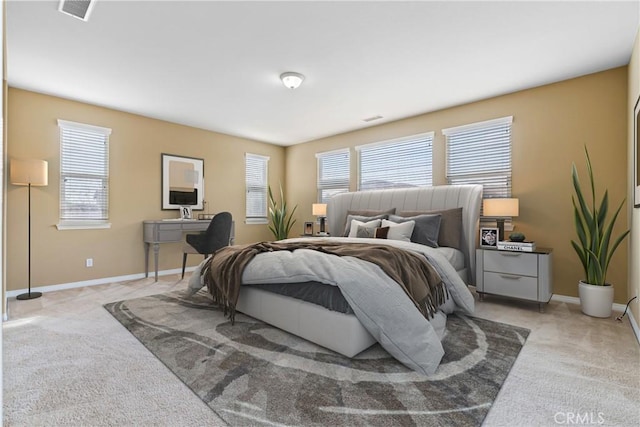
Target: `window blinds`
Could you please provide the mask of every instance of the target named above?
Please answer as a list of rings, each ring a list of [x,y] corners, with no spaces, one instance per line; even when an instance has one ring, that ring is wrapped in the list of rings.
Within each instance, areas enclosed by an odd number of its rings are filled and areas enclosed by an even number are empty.
[[[62,120],[58,120],[60,131],[60,150],[61,154],[60,179],[60,221],[108,221],[109,195],[109,137],[111,129],[71,122]]]
[[[358,190],[364,190],[421,186],[432,186],[432,145],[434,133],[430,132],[403,138],[355,147],[359,154],[359,163]]]
[[[349,149],[346,149],[316,154],[317,160],[317,179],[318,203],[326,203],[333,195],[349,191],[350,173],[350,156]]]
[[[246,219],[247,223],[267,223],[267,219],[268,165],[269,157],[246,153],[245,158],[246,196]]]

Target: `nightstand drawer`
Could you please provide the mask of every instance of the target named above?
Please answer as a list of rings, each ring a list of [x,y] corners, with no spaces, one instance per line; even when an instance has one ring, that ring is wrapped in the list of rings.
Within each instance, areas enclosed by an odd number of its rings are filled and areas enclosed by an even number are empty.
[[[490,272],[485,272],[483,277],[484,283],[484,292],[517,298],[532,300],[538,300],[538,280],[534,277],[521,276],[509,274],[505,274]]]
[[[505,273],[517,275],[522,275],[534,277],[538,277],[538,259],[536,254],[530,253],[502,251],[487,251],[484,251],[484,270],[499,273]]]

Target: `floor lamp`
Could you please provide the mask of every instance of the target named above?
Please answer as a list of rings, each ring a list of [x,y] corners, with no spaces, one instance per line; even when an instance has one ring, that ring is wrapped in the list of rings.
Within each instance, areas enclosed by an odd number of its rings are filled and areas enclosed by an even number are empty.
[[[11,159],[10,164],[10,182],[14,185],[24,185],[28,186],[28,292],[17,296],[17,300],[28,300],[38,298],[43,294],[40,292],[31,292],[31,186],[48,186],[48,164],[45,160],[29,159]]]

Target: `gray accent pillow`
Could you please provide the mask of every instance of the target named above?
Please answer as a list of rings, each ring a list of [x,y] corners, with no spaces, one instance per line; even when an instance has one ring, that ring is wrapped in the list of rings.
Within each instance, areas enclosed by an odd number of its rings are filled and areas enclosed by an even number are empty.
[[[343,234],[343,237],[347,237],[349,234],[351,226],[351,220],[355,219],[362,222],[368,222],[372,220],[379,219],[387,219],[389,214],[395,214],[396,209],[393,208],[388,210],[359,210],[347,211],[345,227]]]
[[[415,225],[411,237],[412,242],[436,248],[438,245],[438,239],[441,223],[441,214],[424,214],[410,217],[406,217],[395,215],[390,215],[388,220],[398,223],[409,221],[414,221]]]
[[[453,209],[424,211],[410,211],[400,212],[398,215],[405,217],[411,217],[426,214],[441,214],[441,219],[440,228],[438,236],[438,245],[441,246],[451,247],[457,249],[461,249],[462,223],[462,207]]]

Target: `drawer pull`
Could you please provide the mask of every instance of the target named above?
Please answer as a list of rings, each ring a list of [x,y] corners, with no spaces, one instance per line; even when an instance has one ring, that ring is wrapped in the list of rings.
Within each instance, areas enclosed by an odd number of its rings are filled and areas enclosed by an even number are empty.
[[[518,257],[522,255],[521,253],[507,252],[499,254],[503,256],[514,257]]]
[[[501,273],[500,277],[506,279],[517,280],[521,279],[521,276],[503,275]]]

